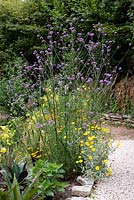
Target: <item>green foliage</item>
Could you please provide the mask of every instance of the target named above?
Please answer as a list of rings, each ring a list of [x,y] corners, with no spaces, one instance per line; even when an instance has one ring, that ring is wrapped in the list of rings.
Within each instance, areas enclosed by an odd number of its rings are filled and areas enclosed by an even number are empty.
[[[40,160],[39,160],[33,168],[32,170],[32,174],[33,178],[31,176],[31,180],[28,185],[23,188],[20,185],[19,180],[17,180],[16,173],[18,174],[18,169],[19,169],[24,172],[25,165],[24,165],[20,167],[20,165],[14,165],[14,174],[13,179],[11,182],[9,175],[4,170],[3,173],[4,177],[6,181],[8,188],[6,191],[0,190],[0,199],[4,198],[4,200],[30,200],[35,197],[39,199],[43,199],[48,196],[54,196],[55,192],[64,192],[64,189],[67,185],[67,183],[60,181],[64,178],[63,174],[66,172],[62,169],[62,165],[59,165],[55,163],[50,163],[46,161]]]
[[[9,200],[8,192],[4,191],[0,189],[0,200],[4,200],[2,199],[6,200]]]
[[[44,42],[44,47],[45,51],[35,51],[34,53],[37,58],[37,63],[33,65],[25,65],[24,72],[22,76],[26,78],[30,74],[34,74],[38,69],[39,75],[35,79],[38,83],[38,89],[39,89],[37,98],[39,106],[34,108],[26,115],[27,119],[21,125],[21,130],[17,120],[15,127],[16,132],[22,138],[15,138],[18,142],[18,150],[25,147],[25,155],[31,157],[34,165],[39,158],[45,158],[50,162],[54,162],[62,164],[66,172],[66,176],[70,177],[71,176],[81,172],[80,168],[77,162],[83,147],[81,141],[85,144],[89,144],[88,139],[84,137],[86,133],[89,137],[93,135],[96,139],[89,146],[88,151],[93,158],[94,156],[93,169],[91,175],[96,176],[94,169],[97,164],[102,164],[102,160],[105,156],[107,159],[107,154],[102,158],[100,156],[100,144],[102,147],[102,152],[106,151],[106,144],[109,139],[107,134],[103,130],[100,124],[100,117],[105,105],[104,104],[107,92],[109,91],[112,82],[114,78],[112,74],[106,73],[102,75],[103,66],[110,70],[110,64],[109,55],[107,49],[111,49],[108,40],[106,44],[101,36],[101,32],[105,32],[101,24],[94,26],[95,30],[85,35],[82,33],[76,37],[77,33],[77,25],[76,28],[74,19],[69,29],[62,30],[55,39],[56,44],[51,45],[51,35],[56,35],[55,31],[48,31],[48,38]],[[34,97],[34,90],[31,90],[33,83],[24,81],[25,89],[25,94],[30,95]],[[100,176],[104,175],[105,170],[101,167],[99,172]],[[83,166],[85,165],[85,160],[84,157],[81,161]],[[101,42],[97,42],[97,37],[101,37]],[[64,41],[57,46],[58,41],[62,41]],[[17,83],[19,84],[20,77]],[[101,144],[99,142],[101,139]]]
[[[9,111],[11,115],[18,115],[16,114],[20,112],[20,109],[23,115],[23,111],[24,112],[22,108],[27,97],[27,96],[25,93],[25,91],[22,84],[24,82],[25,78],[26,77],[22,77],[21,71],[22,69],[21,64],[22,66],[22,60],[19,58],[14,58],[14,62],[7,64],[5,70],[6,76],[0,80],[0,105],[4,107]],[[22,98],[20,98],[21,96],[19,95],[22,95]],[[24,94],[24,98],[23,96]]]
[[[89,135],[94,133],[90,132],[90,126],[94,126],[92,117],[89,113],[94,111],[94,120],[99,121],[100,114],[103,110],[105,105],[104,104],[107,92],[109,91],[112,74],[105,74],[103,78],[101,74],[104,65],[109,69],[111,65],[106,63],[109,59],[106,53],[102,51],[103,41],[103,38],[101,43],[95,43],[93,37],[95,34],[97,39],[97,30],[92,35],[92,40],[91,42],[92,48],[87,43],[89,35],[87,35],[81,39],[81,37],[75,38],[75,34],[77,34],[77,29],[73,27],[74,32],[66,29],[65,37],[63,38],[63,32],[58,35],[58,40],[63,39],[63,43],[59,46],[56,45],[50,46],[49,42],[44,42],[45,52],[35,51],[35,53],[39,60],[42,64],[41,77],[46,76],[45,83],[39,79],[41,88],[42,86],[42,91],[38,97],[39,107],[37,107],[26,115],[27,119],[23,125],[24,132],[23,133],[26,137],[23,142],[32,159],[33,163],[41,157],[45,157],[51,162],[62,163],[66,171],[67,176],[72,175],[74,168],[79,173],[79,167],[77,167],[76,162],[81,150],[80,141],[83,140],[83,136],[84,132],[88,131]],[[57,74],[52,67],[56,66],[61,66],[61,67]],[[33,68],[28,66],[27,70],[28,72]],[[98,29],[101,25],[99,24],[94,28]],[[105,138],[105,133],[101,134],[102,138]],[[96,152],[97,156],[99,152],[99,147]],[[85,128],[83,128],[83,124],[87,124]],[[55,32],[50,31],[54,36]],[[99,140],[96,140],[96,147]],[[63,52],[62,49],[66,49]],[[96,134],[98,134],[99,130]]]
[[[32,174],[34,178],[40,169],[41,171],[41,172],[38,180],[36,184],[36,186],[38,189],[38,193],[42,198],[43,200],[43,197],[51,196],[54,197],[55,192],[64,192],[64,189],[67,185],[68,184],[64,182],[61,180],[65,177],[62,175],[66,172],[62,169],[62,165],[59,165],[55,163],[51,163],[47,161],[43,160],[38,160],[32,170]]]
[[[8,175],[8,179],[9,179],[11,183],[13,183],[14,177],[14,175],[16,179],[19,184],[23,184],[26,179],[25,179],[28,175],[28,173],[26,167],[26,163],[21,163],[19,164],[15,162],[17,161],[13,161],[13,163],[11,167],[5,166],[7,167],[4,167],[2,171],[3,173],[4,171],[3,176],[6,172],[5,179]]]
[[[6,79],[2,78],[4,79],[0,80],[0,106],[2,106],[5,107],[3,106],[7,107],[8,97],[7,99],[6,89],[7,83]]]
[[[132,63],[133,25],[133,2],[130,0],[111,1],[105,0],[100,2],[99,0],[62,0],[39,0],[20,1],[0,0],[0,74],[1,78],[0,85],[0,106],[8,108],[13,116],[25,115],[26,118],[16,118],[7,126],[0,126],[0,160],[2,164],[6,163],[10,163],[10,165],[4,173],[8,188],[7,192],[0,190],[0,198],[7,200],[31,200],[38,192],[38,196],[41,200],[48,196],[54,196],[55,192],[63,192],[66,184],[61,181],[64,177],[71,177],[77,174],[86,172],[86,175],[96,179],[112,173],[107,164],[107,159],[110,151],[112,151],[111,141],[108,130],[101,121],[101,113],[106,110],[114,112],[118,111],[118,105],[112,96],[108,97],[108,92],[111,92],[110,84],[113,80],[115,75],[113,70],[111,75],[106,71],[112,69],[115,64],[122,68],[125,73],[133,74]],[[15,162],[11,167],[12,161],[15,156],[18,159],[32,159],[33,169],[33,178],[29,186],[22,189],[20,185],[27,178],[27,172],[25,164],[21,166]],[[29,61],[23,65],[22,61],[18,56],[21,51]],[[130,102],[126,102],[124,110],[131,110]],[[116,44],[119,48],[114,52]],[[53,44],[54,39],[56,43]]]
[[[2,73],[4,69],[4,63],[6,63],[7,59],[12,61],[12,52],[17,53],[18,56],[20,52],[24,52],[27,58],[31,54],[34,49],[42,49],[42,45],[37,38],[37,34],[39,33],[45,37],[47,28],[46,24],[48,23],[59,27],[62,23],[64,27],[67,27],[66,20],[72,20],[72,18],[76,17],[83,21],[82,23],[78,23],[79,31],[83,30],[85,32],[95,24],[99,22],[110,29],[114,30],[117,34],[116,40],[117,44],[121,48],[115,53],[117,54],[113,57],[116,62],[112,62],[118,64],[121,60],[120,64],[125,74],[130,70],[130,64],[129,60],[133,61],[132,60],[132,51],[131,47],[128,47],[128,43],[133,43],[132,37],[133,38],[133,1],[131,0],[123,1],[111,1],[105,0],[101,2],[97,0],[89,0],[91,1],[84,0],[78,1],[72,0],[62,1],[58,0],[48,1],[50,0],[45,1],[41,0],[42,1],[13,1],[9,0],[7,1],[1,0],[0,5],[1,5],[0,14],[0,22],[1,26],[0,33],[0,53],[1,59],[0,63]],[[109,30],[109,38],[111,38],[111,34]],[[128,67],[125,69],[126,65]]]
[[[17,53],[18,56],[21,50],[28,53],[29,52],[27,51],[32,52],[33,46],[36,45],[36,46],[40,45],[38,41],[36,36],[38,32],[42,32],[43,28],[42,25],[42,21],[44,25],[47,20],[48,22],[47,11],[48,13],[48,8],[45,2],[43,1],[36,3],[38,2],[33,2],[27,1],[29,2],[17,1],[12,1],[8,0],[10,1],[1,1],[0,3],[1,7],[0,12],[0,22],[1,26],[0,37],[1,38],[0,43],[1,48],[0,46],[1,55],[3,55],[3,57],[0,63],[2,69],[3,68],[2,64],[3,66],[4,59],[6,63],[6,58],[4,54],[5,50],[6,51],[8,56],[11,60],[13,54],[11,53]]]
[[[4,196],[4,200],[31,200],[35,195],[37,191],[37,189],[35,186],[34,188],[35,182],[39,176],[40,174],[40,170],[35,177],[29,185],[30,186],[26,187],[24,191],[23,192],[22,194],[20,191],[20,186],[18,182],[17,181],[16,177],[14,176],[13,182],[11,185],[11,182],[8,186],[8,190],[6,191],[2,191],[1,189],[0,194],[0,198],[1,200]]]

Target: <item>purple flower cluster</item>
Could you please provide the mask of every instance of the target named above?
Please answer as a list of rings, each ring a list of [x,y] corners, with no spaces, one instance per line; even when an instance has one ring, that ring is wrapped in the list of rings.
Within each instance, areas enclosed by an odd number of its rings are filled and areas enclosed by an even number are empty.
[[[74,83],[79,80],[88,84],[92,83],[96,80],[98,80],[98,84],[101,89],[103,86],[111,84],[113,78],[113,74],[105,73],[103,79],[101,74],[104,69],[110,66],[109,59],[106,57],[110,55],[112,41],[106,41],[104,44],[100,41],[96,41],[96,31],[103,35],[104,31],[103,26],[99,23],[94,26],[95,31],[88,31],[86,35],[82,30],[77,32],[77,28],[76,23],[79,19],[75,16],[70,23],[68,20],[69,24],[68,28],[63,27],[62,25],[57,29],[50,24],[47,25],[48,30],[48,34],[44,37],[38,35],[44,45],[44,49],[39,51],[35,50],[33,54],[36,58],[36,62],[32,65],[27,64],[24,68],[23,73],[31,79],[34,79],[34,81],[27,81],[23,83],[23,86],[28,89],[31,87],[31,90],[41,85],[42,80],[47,79],[52,75],[54,75],[56,84],[56,90],[67,85]],[[58,76],[60,77],[56,77],[57,74],[62,74]],[[66,78],[67,83],[64,82]],[[81,18],[81,23],[83,20]]]

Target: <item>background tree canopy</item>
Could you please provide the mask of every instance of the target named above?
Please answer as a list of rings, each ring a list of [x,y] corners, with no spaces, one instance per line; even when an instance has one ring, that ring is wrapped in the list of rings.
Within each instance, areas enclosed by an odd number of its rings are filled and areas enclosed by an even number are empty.
[[[82,29],[86,32],[90,26],[92,31],[93,24],[97,24],[99,22],[108,29],[107,33],[110,39],[112,31],[116,32],[116,36],[115,41],[118,48],[114,56],[114,65],[120,63],[118,67],[122,67],[123,73],[125,76],[128,72],[130,75],[134,72],[133,61],[132,45],[134,42],[134,16],[133,14],[134,4],[132,0],[117,0],[113,1],[105,0],[102,1],[98,0],[42,0],[29,0],[25,1],[17,0],[1,0],[0,3],[0,70],[1,74],[6,73],[6,67],[8,62],[14,62],[15,58],[20,56],[20,52],[24,53],[29,62],[32,62],[33,57],[32,54],[33,50],[38,49],[42,49],[42,45],[40,41],[37,37],[38,33],[45,37],[47,29],[46,24],[51,24],[57,27],[63,24],[66,28],[66,19],[70,20],[74,17],[77,17],[84,22],[76,24],[78,25],[80,31]]]

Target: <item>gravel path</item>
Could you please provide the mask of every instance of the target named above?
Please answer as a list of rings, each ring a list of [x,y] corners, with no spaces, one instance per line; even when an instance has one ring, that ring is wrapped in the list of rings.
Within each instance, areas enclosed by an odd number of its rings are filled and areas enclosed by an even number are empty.
[[[111,167],[113,172],[113,175],[108,178],[106,178],[101,181],[97,183],[96,188],[94,192],[94,196],[95,196],[94,200],[134,200],[134,140],[121,140],[121,146],[114,152],[110,158]]]

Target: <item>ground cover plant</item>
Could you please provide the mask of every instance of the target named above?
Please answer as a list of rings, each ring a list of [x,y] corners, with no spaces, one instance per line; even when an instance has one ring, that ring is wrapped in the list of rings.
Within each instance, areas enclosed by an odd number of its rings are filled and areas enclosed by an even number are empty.
[[[42,42],[45,48],[41,51],[35,50],[34,54],[36,58],[36,62],[32,65],[26,63],[19,72],[20,81],[21,87],[30,102],[28,106],[24,105],[25,116],[16,118],[10,121],[9,126],[1,126],[1,140],[0,144],[1,168],[4,169],[6,165],[11,168],[13,161],[16,160],[16,162],[27,161],[27,166],[29,173],[31,172],[30,180],[32,185],[24,187],[21,191],[19,180],[18,182],[15,172],[7,191],[10,195],[11,199],[15,199],[15,194],[17,194],[19,199],[25,199],[27,195],[26,189],[32,191],[31,194],[36,195],[36,199],[43,199],[49,196],[54,196],[55,192],[62,191],[65,185],[62,182],[64,173],[64,179],[68,179],[79,174],[84,174],[89,177],[93,177],[96,180],[104,176],[111,175],[112,172],[108,166],[108,155],[113,150],[109,131],[104,125],[101,114],[107,101],[107,95],[111,88],[116,74],[116,69],[111,71],[110,58],[110,52],[114,41],[106,41],[107,31],[100,23],[95,25],[92,30],[86,33],[77,31],[77,20],[76,16],[73,20],[68,22],[68,30],[61,26],[57,31],[52,25],[48,25],[49,31],[47,37],[38,34],[38,37]],[[23,99],[22,95],[18,96]]]

